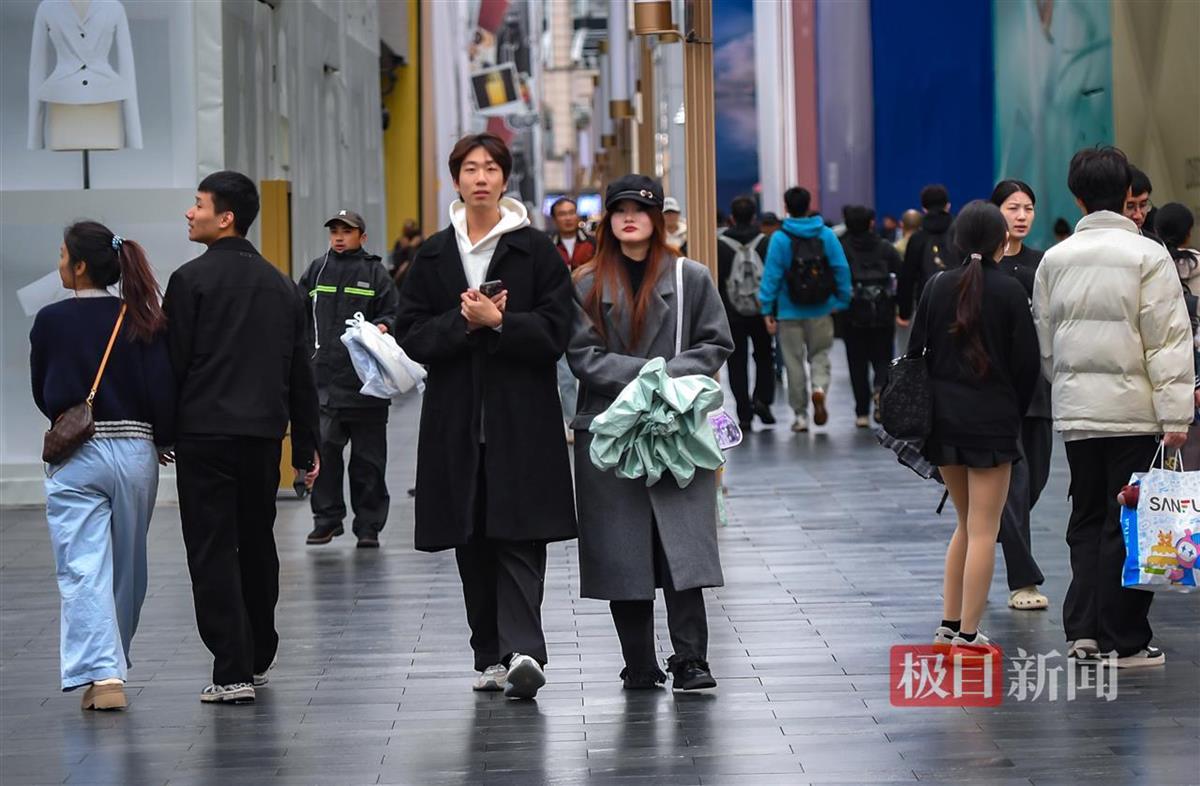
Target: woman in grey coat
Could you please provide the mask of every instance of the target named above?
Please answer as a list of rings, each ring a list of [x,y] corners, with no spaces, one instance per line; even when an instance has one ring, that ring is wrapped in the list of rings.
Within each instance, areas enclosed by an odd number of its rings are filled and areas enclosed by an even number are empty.
[[[628,480],[594,467],[589,458],[591,420],[606,409],[651,357],[666,358],[669,376],[714,375],[734,349],[724,308],[707,269],[695,262],[677,258],[665,243],[662,188],[648,177],[629,174],[608,186],[596,257],[576,273],[574,331],[567,354],[571,368],[580,381],[577,414],[570,426],[578,431],[574,448],[582,596],[609,601],[626,666],[621,675],[626,689],[655,688],[667,679],[657,664],[653,619],[655,587],[663,587],[674,654],[668,661],[675,689],[697,690],[716,686],[707,663],[707,623],[702,588],[723,585],[716,535],[717,485],[713,471],[698,470],[692,483],[682,490],[669,475],[648,489],[643,479]],[[676,309],[683,307],[682,352],[675,355]],[[675,265],[683,264],[683,304],[675,287]]]

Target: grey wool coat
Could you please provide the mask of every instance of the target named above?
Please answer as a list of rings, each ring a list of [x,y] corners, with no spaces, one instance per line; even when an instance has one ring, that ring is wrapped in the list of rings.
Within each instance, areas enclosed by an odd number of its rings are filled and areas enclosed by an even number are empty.
[[[656,525],[675,590],[723,585],[717,542],[716,476],[712,471],[698,470],[691,484],[682,490],[669,474],[647,489],[644,479],[627,480],[595,467],[588,456],[592,438],[586,430],[595,416],[603,412],[650,358],[663,357],[669,376],[715,375],[734,348],[725,310],[707,267],[684,259],[684,332],[681,355],[675,356],[676,310],[679,306],[673,263],[664,266],[657,281],[642,284],[655,287],[638,345],[630,348],[631,310],[623,291],[603,293],[605,341],[581,305],[595,283],[591,272],[586,272],[575,282],[575,314],[568,356],[570,367],[580,381],[577,414],[570,426],[578,431],[574,448],[581,584],[581,596],[607,600],[653,600],[656,586],[652,529]]]

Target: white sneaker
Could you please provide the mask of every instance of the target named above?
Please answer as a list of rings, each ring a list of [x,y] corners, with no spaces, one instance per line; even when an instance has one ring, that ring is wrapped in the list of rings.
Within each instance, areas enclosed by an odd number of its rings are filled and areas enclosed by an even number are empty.
[[[807,418],[803,415],[797,415],[791,427],[792,432],[797,433],[808,432],[808,423]]]
[[[976,659],[986,659],[996,656],[998,652],[996,645],[981,631],[977,631],[974,640],[969,642],[959,634],[955,635],[951,642],[951,658],[957,657],[969,660]]]
[[[1066,654],[1068,658],[1073,658],[1078,661],[1088,661],[1098,659],[1100,652],[1097,640],[1088,638],[1081,638],[1076,640],[1068,642]]]
[[[500,691],[504,689],[507,678],[507,669],[501,664],[496,664],[489,667],[476,678],[472,688],[475,691]]]
[[[202,690],[201,701],[207,703],[249,703],[255,701],[255,687],[250,683],[234,683],[236,684],[223,685],[211,684]]]
[[[1111,665],[1115,659],[1115,666],[1119,669],[1154,667],[1163,665],[1165,661],[1165,655],[1161,649],[1150,645],[1134,654],[1126,656],[1117,656],[1115,650],[1106,654],[1105,659]]]
[[[933,646],[936,651],[940,651],[949,652],[954,638],[958,634],[953,629],[939,625],[935,630],[933,641]]]
[[[504,688],[504,695],[509,698],[520,699],[531,699],[535,697],[538,691],[547,682],[541,665],[532,657],[514,652],[509,664],[507,675],[507,683]]]
[[[855,423],[856,428],[869,428],[870,424],[869,417],[864,415],[862,416],[856,416]]]
[[[266,672],[275,668],[278,656],[277,653],[265,670],[261,673],[257,673],[253,675],[252,680],[255,687],[265,686],[269,681],[269,679]]]

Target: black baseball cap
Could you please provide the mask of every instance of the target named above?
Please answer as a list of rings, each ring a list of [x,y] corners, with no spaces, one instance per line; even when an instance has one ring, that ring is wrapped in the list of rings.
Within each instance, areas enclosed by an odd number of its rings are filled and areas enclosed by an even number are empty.
[[[365,232],[365,222],[361,215],[354,211],[346,209],[340,209],[329,219],[325,222],[324,226],[328,227],[334,223],[342,223]]]
[[[605,210],[611,210],[617,202],[628,199],[650,207],[662,209],[664,200],[662,186],[652,178],[638,174],[631,174],[622,177],[610,183],[606,190],[605,201]]]

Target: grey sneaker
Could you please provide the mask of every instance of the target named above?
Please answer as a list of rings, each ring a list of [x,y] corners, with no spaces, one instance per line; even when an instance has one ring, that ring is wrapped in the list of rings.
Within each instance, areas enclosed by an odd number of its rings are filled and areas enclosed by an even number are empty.
[[[1165,654],[1161,649],[1149,645],[1136,653],[1125,656],[1119,656],[1113,651],[1105,655],[1110,664],[1115,658],[1115,666],[1119,669],[1140,668],[1162,666],[1165,662]]]
[[[507,683],[504,688],[504,695],[509,698],[520,699],[531,699],[535,697],[539,689],[545,684],[546,680],[542,667],[535,658],[514,652],[509,664],[507,674]]]
[[[260,687],[268,684],[269,680],[266,672],[275,668],[278,656],[277,653],[265,670],[261,673],[255,673],[253,676],[253,685],[256,687]]]
[[[1099,658],[1100,652],[1097,640],[1088,638],[1082,638],[1068,642],[1066,656],[1072,658],[1078,661],[1090,661]]]
[[[202,690],[201,701],[205,703],[250,703],[255,701],[255,687],[250,683],[234,683],[236,684],[223,685],[211,684]]]
[[[504,689],[507,679],[508,670],[501,664],[496,664],[489,667],[477,677],[472,687],[473,691],[500,691]]]

